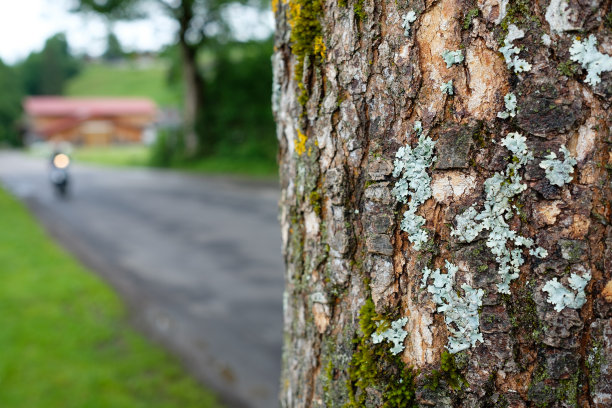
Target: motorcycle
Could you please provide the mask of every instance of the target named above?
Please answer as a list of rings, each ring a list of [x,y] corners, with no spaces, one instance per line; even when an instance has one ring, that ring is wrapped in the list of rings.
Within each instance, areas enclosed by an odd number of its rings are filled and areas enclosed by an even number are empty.
[[[68,170],[70,163],[70,159],[68,155],[64,153],[57,152],[52,155],[51,162],[50,181],[54,186],[59,196],[64,197],[67,195],[68,188],[69,182],[69,175]]]

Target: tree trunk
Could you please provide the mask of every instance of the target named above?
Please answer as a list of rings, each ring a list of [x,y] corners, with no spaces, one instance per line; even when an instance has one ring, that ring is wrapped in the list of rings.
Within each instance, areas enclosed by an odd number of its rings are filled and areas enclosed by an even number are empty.
[[[184,131],[185,153],[189,156],[194,156],[202,149],[209,149],[211,146],[200,146],[200,141],[204,138],[198,135],[198,131],[202,131],[201,126],[199,126],[198,119],[204,103],[204,82],[202,77],[198,68],[197,59],[198,47],[189,43],[187,36],[194,14],[193,5],[193,1],[182,0],[177,13],[177,18],[179,22],[179,45],[181,53],[183,72],[184,94]]]
[[[273,0],[277,24],[273,104],[280,150],[282,239],[286,268],[285,324],[281,401],[284,407],[432,406],[445,407],[607,407],[612,405],[612,333],[611,120],[612,73],[589,65],[589,58],[611,65],[610,1],[417,0],[404,2],[392,0]],[[598,42],[595,51],[586,44],[591,33]]]

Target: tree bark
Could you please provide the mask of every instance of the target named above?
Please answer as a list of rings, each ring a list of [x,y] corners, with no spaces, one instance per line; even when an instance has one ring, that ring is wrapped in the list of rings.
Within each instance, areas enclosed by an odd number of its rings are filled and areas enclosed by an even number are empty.
[[[337,1],[274,0],[277,27],[274,66],[273,109],[276,117],[282,194],[280,205],[286,279],[283,368],[280,397],[283,407],[403,406],[474,407],[607,407],[612,405],[612,333],[611,120],[612,72],[601,72],[601,83],[587,84],[587,67],[572,59],[570,48],[593,33],[600,53],[612,54],[611,2],[464,0],[359,0]],[[513,238],[501,244],[523,260],[517,279],[509,278],[509,293],[500,293],[501,269],[492,231],[483,228],[470,240],[456,235],[468,208],[484,213],[496,172],[505,179],[495,186],[505,188],[516,176],[526,188],[510,197],[504,219],[491,221],[507,225]],[[413,187],[406,202],[398,202],[396,188],[402,176],[394,160],[399,149],[408,145],[417,152],[421,137],[434,140],[435,164],[426,167],[422,185],[430,190],[420,205]],[[468,298],[468,292],[482,290],[475,332],[483,337],[459,352],[451,348],[454,331],[466,329],[440,306],[451,297]],[[564,145],[576,161],[569,182],[555,180],[544,168],[551,152],[561,159]],[[423,274],[426,269],[449,273],[448,262],[459,267],[446,301],[436,300],[434,281]],[[552,281],[577,296],[570,279],[587,279],[584,302],[557,305],[552,298]],[[402,227],[406,211],[413,207],[424,222],[427,241],[418,246]],[[407,333],[401,352],[392,354],[392,340],[374,341],[398,320]],[[511,152],[509,137],[525,136],[527,150]],[[517,47],[508,62],[499,50],[506,41]],[[463,61],[442,58],[445,51],[460,51]],[[530,250],[519,244],[518,235],[534,241]],[[517,108],[503,99],[510,93],[517,97]],[[535,256],[536,246],[548,254]]]
[[[179,45],[181,54],[183,71],[184,95],[184,131],[185,153],[189,156],[194,156],[201,150],[207,151],[212,146],[199,146],[203,137],[198,135],[198,131],[203,131],[198,121],[201,114],[200,111],[204,105],[204,81],[198,67],[197,61],[198,45],[192,45],[188,39],[188,32],[194,17],[194,5],[193,1],[187,0],[182,0],[180,4],[175,11],[177,19],[179,23]]]

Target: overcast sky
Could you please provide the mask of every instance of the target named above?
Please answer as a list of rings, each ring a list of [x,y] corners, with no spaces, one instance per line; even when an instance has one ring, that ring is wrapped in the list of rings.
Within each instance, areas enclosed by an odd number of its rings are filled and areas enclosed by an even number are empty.
[[[0,0],[0,57],[5,62],[11,64],[26,57],[30,52],[41,50],[46,39],[57,32],[65,32],[71,48],[75,53],[86,53],[90,55],[98,55],[104,52],[106,44],[107,25],[101,17],[77,15],[69,12],[73,0]],[[156,14],[151,20],[114,23],[113,28],[119,39],[126,50],[155,50],[174,41],[176,23],[161,13]],[[251,37],[262,38],[268,35],[273,28],[272,14],[268,12],[262,13],[252,9],[235,5],[229,11],[237,39],[243,40]]]

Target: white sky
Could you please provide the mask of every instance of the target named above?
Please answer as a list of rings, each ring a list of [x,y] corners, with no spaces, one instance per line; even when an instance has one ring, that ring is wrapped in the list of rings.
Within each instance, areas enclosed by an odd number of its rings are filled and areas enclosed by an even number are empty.
[[[0,57],[6,63],[12,64],[26,57],[30,52],[41,50],[47,38],[58,32],[64,32],[73,52],[84,53],[95,56],[104,52],[106,45],[107,25],[103,19],[97,16],[69,13],[73,0],[0,0]],[[176,23],[159,12],[154,18],[146,20],[129,22],[114,22],[114,30],[125,50],[158,50],[161,46],[174,42]],[[273,29],[273,20],[271,12],[262,13],[250,8],[234,5],[228,10],[236,38],[240,40],[266,37]]]

